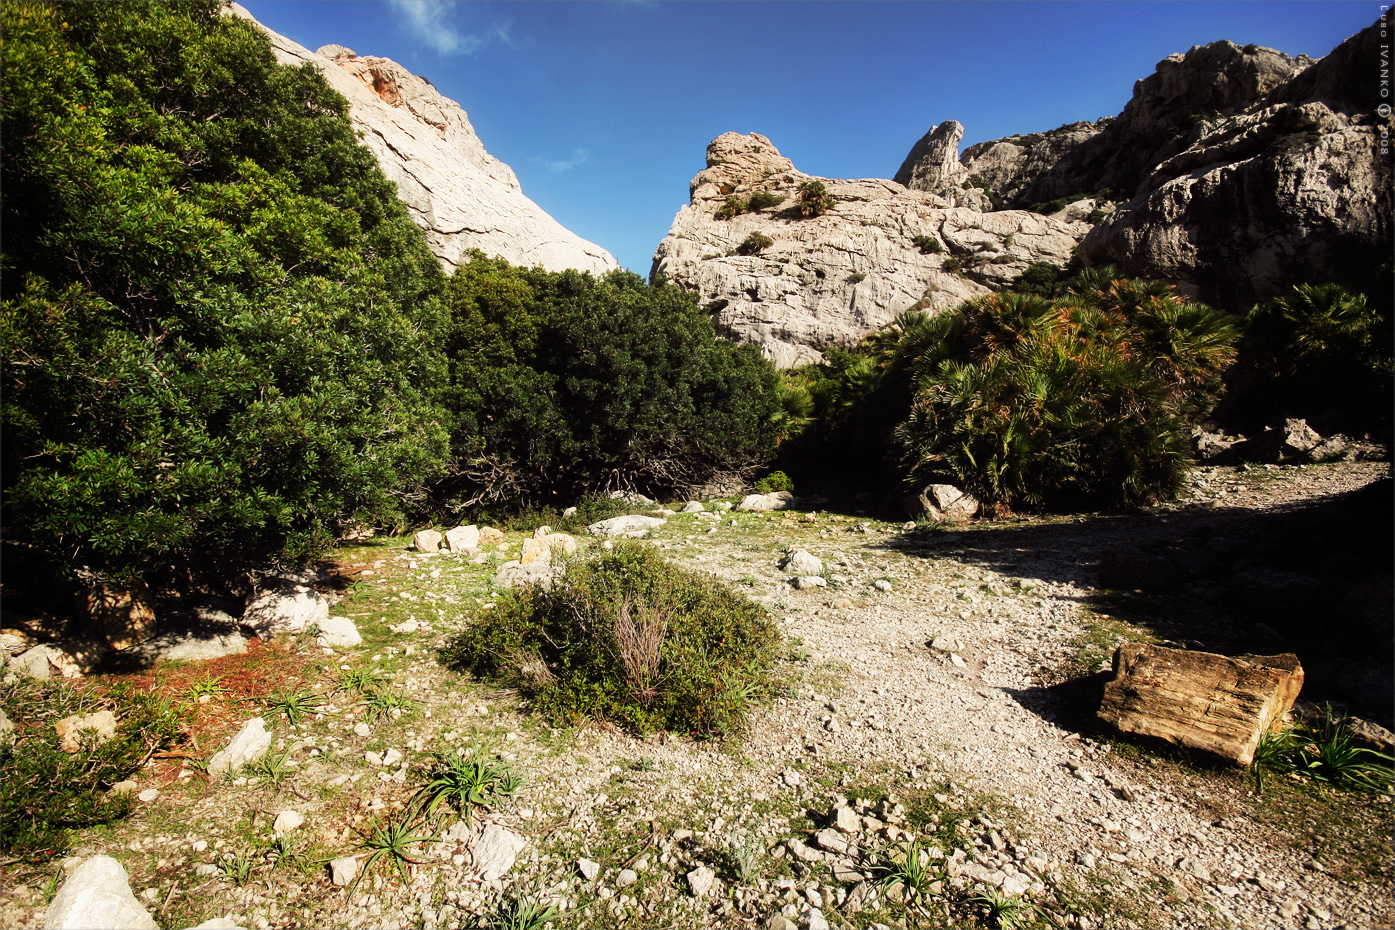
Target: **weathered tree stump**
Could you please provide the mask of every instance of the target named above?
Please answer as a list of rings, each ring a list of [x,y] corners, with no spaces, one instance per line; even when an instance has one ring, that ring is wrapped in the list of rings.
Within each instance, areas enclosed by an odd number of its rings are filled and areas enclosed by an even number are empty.
[[[1251,765],[1258,742],[1276,719],[1290,709],[1301,690],[1304,674],[1296,655],[1226,657],[1221,655],[1140,644],[1124,644],[1116,650],[1113,662],[1114,678],[1108,684],[1097,716],[1122,732],[1142,734],[1218,754],[1243,765]]]

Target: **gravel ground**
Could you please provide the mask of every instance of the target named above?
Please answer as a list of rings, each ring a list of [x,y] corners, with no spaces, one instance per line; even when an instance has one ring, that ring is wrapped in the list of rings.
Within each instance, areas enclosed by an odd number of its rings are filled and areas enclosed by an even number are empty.
[[[246,926],[473,927],[498,903],[527,892],[564,911],[556,926],[709,927],[794,926],[992,926],[991,919],[968,895],[990,885],[1037,906],[1027,925],[1084,927],[1386,927],[1395,925],[1389,799],[1280,783],[1257,796],[1248,777],[1179,752],[1145,750],[1099,732],[1091,723],[1100,680],[1088,672],[1124,638],[1208,646],[1284,636],[1268,628],[1216,623],[1204,576],[1184,592],[1198,619],[1148,624],[1134,621],[1169,612],[1174,601],[1103,597],[1095,571],[1101,556],[1119,546],[1160,547],[1180,539],[1240,539],[1389,476],[1383,463],[1347,463],[1303,468],[1198,470],[1187,499],[1140,515],[1022,520],[942,532],[839,514],[725,514],[720,525],[676,515],[650,538],[669,558],[717,575],[773,610],[794,647],[781,667],[789,691],[754,714],[745,740],[725,745],[634,738],[600,725],[558,731],[520,711],[517,700],[440,668],[428,651],[488,598],[488,569],[448,557],[421,558],[392,547],[346,551],[341,568],[360,582],[334,610],[359,618],[365,645],[328,657],[305,680],[329,696],[338,668],[381,667],[419,708],[373,721],[344,695],[299,727],[278,726],[279,745],[297,765],[286,785],[266,786],[251,778],[209,785],[177,762],[138,778],[163,792],[125,825],[84,835],[76,854],[119,853],[162,927],[227,916]],[[449,745],[486,747],[528,777],[525,791],[419,849],[408,883],[383,869],[353,890],[333,886],[317,861],[351,853],[372,817],[398,809],[414,787],[414,768]],[[258,865],[257,880],[237,887],[215,867],[235,850],[267,843],[270,817],[291,806],[307,816],[302,835],[315,861],[298,871]],[[935,890],[909,907],[871,880],[888,866],[887,844],[916,836],[939,847]],[[41,926],[44,874],[16,872],[10,863],[0,925]],[[526,839],[516,866],[502,878],[479,874],[478,841],[490,823]],[[786,546],[802,547],[824,561],[825,587],[794,589],[776,563]],[[403,754],[400,765],[373,762],[392,748]],[[594,879],[577,870],[581,859],[598,865]],[[410,634],[388,630],[409,619],[419,623]]]

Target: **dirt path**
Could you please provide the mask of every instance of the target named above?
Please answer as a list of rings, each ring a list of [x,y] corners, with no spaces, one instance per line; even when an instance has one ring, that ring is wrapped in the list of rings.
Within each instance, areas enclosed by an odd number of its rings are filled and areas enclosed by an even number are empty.
[[[672,559],[722,578],[773,610],[792,644],[779,670],[788,691],[754,714],[746,740],[725,745],[633,738],[601,726],[556,729],[519,710],[517,700],[441,668],[431,651],[489,600],[491,565],[405,552],[397,539],[345,550],[340,568],[357,581],[332,610],[356,620],[365,644],[329,656],[309,643],[284,643],[252,653],[264,680],[282,661],[290,685],[316,691],[327,703],[297,727],[267,711],[291,771],[279,784],[249,773],[212,785],[174,759],[139,777],[162,793],[126,824],[82,836],[77,855],[117,854],[163,928],[227,915],[244,927],[469,927],[523,893],[559,907],[558,927],[697,927],[778,926],[992,926],[990,907],[969,897],[986,886],[1036,907],[1022,925],[1084,927],[1380,927],[1395,924],[1390,798],[1327,792],[1281,779],[1256,797],[1246,776],[1178,752],[1152,753],[1097,732],[1091,721],[1099,682],[1086,674],[1122,640],[1144,638],[1222,651],[1239,643],[1285,646],[1286,627],[1228,618],[1214,572],[1195,553],[1224,554],[1229,571],[1253,540],[1305,539],[1387,472],[1385,465],[1362,463],[1293,469],[1200,472],[1190,499],[1144,515],[1022,521],[950,532],[914,531],[848,514],[725,514],[719,526],[676,515],[650,539]],[[519,797],[480,809],[472,825],[431,825],[444,842],[415,845],[406,883],[384,864],[350,891],[330,884],[323,861],[365,850],[360,839],[407,800],[423,763],[450,748],[472,749],[516,768],[528,782]],[[1175,590],[1108,593],[1098,587],[1099,560],[1123,546],[1177,568]],[[936,849],[934,885],[909,907],[879,883],[889,847],[913,837]],[[0,924],[40,927],[45,875],[12,870]],[[361,696],[335,688],[347,671],[378,669],[416,706],[376,715]],[[525,841],[503,877],[481,874],[480,839],[491,824]],[[775,563],[793,545],[824,560],[827,587],[794,590]],[[261,706],[219,697],[204,706],[206,751]],[[270,820],[283,808],[305,814],[296,868],[271,856]],[[834,836],[826,829],[844,803],[856,822]],[[226,863],[241,855],[251,862],[246,882],[235,882]],[[519,547],[524,534],[510,534],[495,562]],[[598,865],[593,879],[577,868],[581,859]],[[1329,661],[1318,641],[1314,664]]]

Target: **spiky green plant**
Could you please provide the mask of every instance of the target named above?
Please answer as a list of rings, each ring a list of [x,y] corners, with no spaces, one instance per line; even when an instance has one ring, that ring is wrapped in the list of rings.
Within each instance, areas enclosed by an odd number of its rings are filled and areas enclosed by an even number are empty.
[[[966,903],[982,909],[991,926],[1003,930],[1012,930],[1030,918],[1034,910],[1031,905],[1014,895],[1009,895],[990,885],[984,885],[979,892],[967,899]]]
[[[245,885],[252,877],[255,866],[255,859],[243,852],[228,855],[217,863],[217,867],[222,875],[238,886]]]
[[[898,844],[884,854],[888,864],[881,867],[881,874],[877,880],[879,886],[888,889],[898,885],[902,890],[903,901],[909,906],[917,905],[930,894],[930,887],[937,874],[931,863],[928,852],[918,839]]]
[[[828,212],[834,205],[833,198],[822,181],[810,179],[799,184],[797,196],[799,214],[806,218],[818,217]]]
[[[215,697],[220,694],[227,693],[227,689],[221,686],[221,677],[215,677],[211,675],[206,675],[191,682],[184,692],[190,701],[197,702],[203,697]]]
[[[355,881],[354,888],[377,861],[384,860],[394,867],[405,884],[411,880],[405,867],[409,864],[421,864],[424,860],[412,858],[408,853],[409,847],[418,843],[435,841],[437,837],[433,835],[416,834],[412,832],[416,825],[413,818],[405,811],[385,821],[375,821],[360,845],[369,853],[363,867]]]
[[[276,691],[267,702],[267,710],[283,713],[291,724],[297,724],[306,717],[319,712],[324,703],[320,697],[307,689],[300,688]]]
[[[495,913],[489,916],[481,926],[486,930],[538,930],[562,916],[554,907],[529,896],[521,895],[501,903]]]
[[[365,701],[368,714],[377,721],[392,715],[394,711],[409,711],[418,707],[415,702],[396,692],[385,689],[375,690],[367,694]]]
[[[522,788],[521,777],[512,772],[506,764],[489,761],[480,750],[476,749],[466,756],[455,749],[439,760],[426,771],[426,782],[412,798],[411,805],[426,817],[431,817],[444,802],[468,821],[472,821],[474,808],[487,806],[497,798],[513,796]]]
[[[381,689],[387,685],[389,678],[376,669],[365,667],[360,667],[352,669],[341,671],[337,688],[338,692],[354,692],[365,695]]]
[[[288,764],[289,760],[289,754],[279,754],[269,751],[259,759],[253,762],[249,767],[250,774],[261,781],[264,785],[277,786],[282,784],[291,772],[291,768]]]

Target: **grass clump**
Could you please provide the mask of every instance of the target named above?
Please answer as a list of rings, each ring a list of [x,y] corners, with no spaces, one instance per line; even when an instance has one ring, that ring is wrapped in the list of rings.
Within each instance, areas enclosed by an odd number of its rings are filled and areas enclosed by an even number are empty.
[[[933,236],[927,235],[916,235],[911,241],[922,254],[940,254],[944,251],[943,246],[938,239]]]
[[[759,191],[752,195],[746,205],[748,211],[753,212],[777,206],[785,201],[786,197],[766,191]]]
[[[738,198],[733,196],[728,198],[724,204],[716,211],[715,218],[719,220],[728,220],[746,212],[748,208],[748,204]]]
[[[0,690],[0,705],[16,727],[12,744],[0,748],[0,851],[36,864],[61,854],[67,849],[71,830],[113,823],[127,816],[133,807],[130,797],[110,794],[109,787],[133,774],[149,754],[176,741],[184,711],[156,695],[119,686],[103,694],[93,689],[75,688],[64,683],[21,681]],[[70,754],[61,750],[54,725],[67,716],[104,710],[111,710],[118,720],[115,735],[98,745],[86,740],[78,752]]]
[[[743,727],[748,704],[765,690],[767,673],[774,660],[778,633],[763,610],[709,577],[690,573],[666,562],[646,544],[626,542],[592,560],[575,562],[549,590],[535,587],[516,589],[444,647],[441,658],[448,666],[505,683],[529,697],[533,709],[551,720],[568,723],[599,717],[638,732],[665,730],[700,737],[730,734]]]

